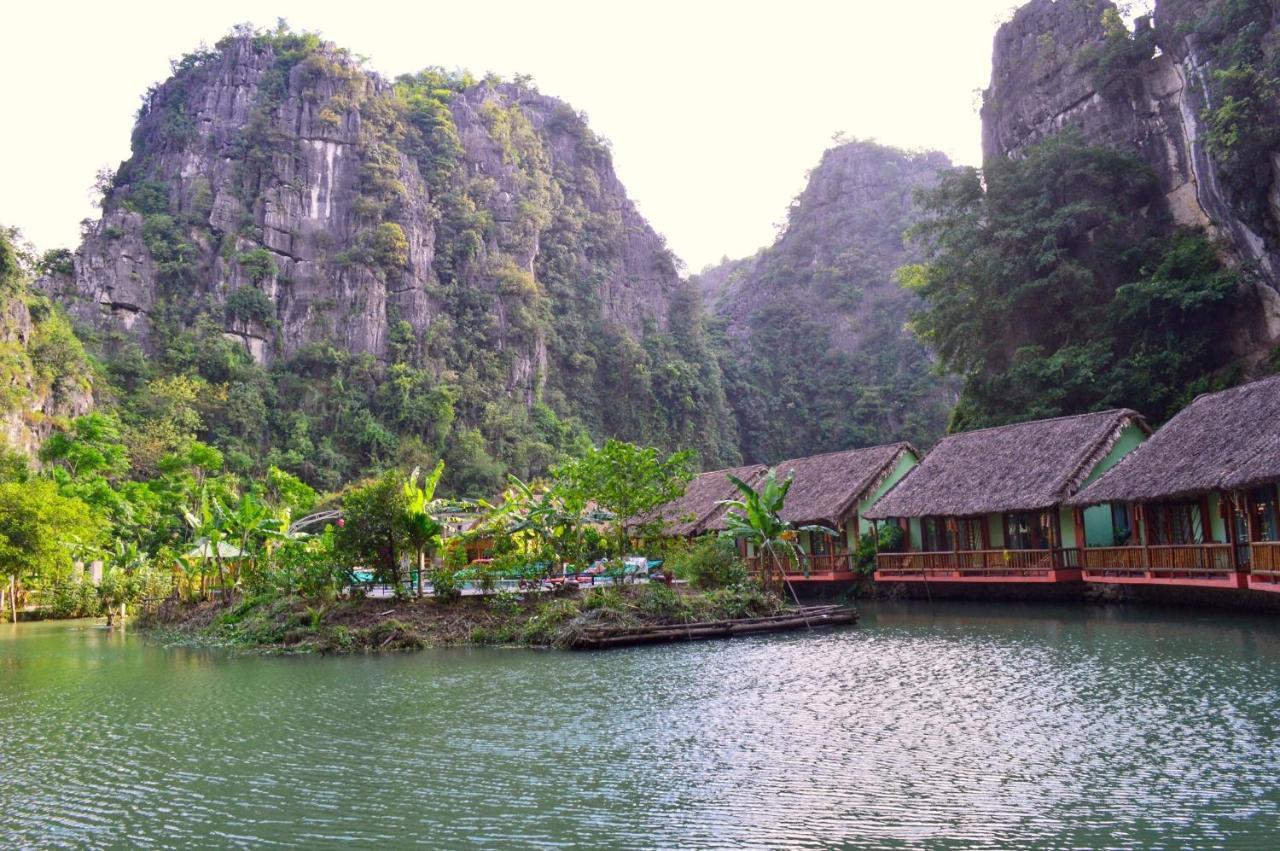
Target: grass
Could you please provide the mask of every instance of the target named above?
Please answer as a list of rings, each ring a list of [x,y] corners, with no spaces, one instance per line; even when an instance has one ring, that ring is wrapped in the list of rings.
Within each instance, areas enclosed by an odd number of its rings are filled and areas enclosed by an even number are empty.
[[[320,604],[295,597],[253,597],[238,600],[228,607],[215,602],[165,607],[143,625],[168,643],[219,645],[279,652],[345,653],[419,649],[427,646],[470,645],[546,647],[565,646],[587,626],[636,626],[709,621],[777,613],[787,608],[785,601],[750,584],[704,591],[650,583],[640,585],[599,587],[583,592],[573,590],[552,594],[502,594],[440,602],[433,599],[387,600],[341,600]]]

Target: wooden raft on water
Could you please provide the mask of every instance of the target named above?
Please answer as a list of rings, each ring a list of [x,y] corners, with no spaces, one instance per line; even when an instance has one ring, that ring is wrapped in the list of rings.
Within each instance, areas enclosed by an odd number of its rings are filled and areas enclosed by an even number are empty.
[[[823,605],[802,607],[779,615],[691,623],[635,627],[593,627],[585,629],[568,644],[571,649],[599,649],[648,643],[686,641],[713,638],[741,636],[778,631],[825,627],[855,623],[858,617],[855,609],[837,605]]]

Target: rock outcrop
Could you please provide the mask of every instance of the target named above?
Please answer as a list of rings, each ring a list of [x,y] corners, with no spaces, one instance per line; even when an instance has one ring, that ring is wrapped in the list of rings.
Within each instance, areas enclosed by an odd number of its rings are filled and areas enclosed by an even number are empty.
[[[1236,350],[1247,359],[1260,359],[1280,343],[1280,149],[1257,151],[1249,175],[1229,159],[1236,153],[1211,143],[1213,114],[1226,98],[1217,72],[1240,67],[1241,55],[1263,57],[1279,37],[1273,4],[1260,0],[1224,4],[1215,0],[1156,0],[1153,16],[1138,17],[1132,30],[1125,29],[1115,5],[1107,0],[1031,0],[999,29],[994,45],[992,79],[982,105],[984,157],[1017,156],[1021,149],[1065,128],[1074,128],[1090,141],[1136,151],[1157,172],[1171,216],[1178,224],[1205,228],[1218,240],[1227,259],[1245,272],[1255,296],[1239,319]],[[1266,106],[1253,122],[1274,120],[1274,106]],[[1259,86],[1256,98],[1268,97]]]
[[[4,233],[0,233],[0,304],[0,449],[10,448],[34,459],[41,444],[59,420],[88,412],[94,404],[90,367],[78,340],[73,336],[65,318],[57,314],[46,300],[31,296],[15,266],[7,268],[14,257]]]
[[[695,277],[710,307],[725,329],[724,369],[746,460],[767,462],[791,456],[903,439],[929,444],[943,432],[953,389],[930,372],[931,358],[905,327],[910,314],[919,304],[915,296],[897,285],[893,275],[899,267],[919,259],[902,235],[915,220],[914,191],[933,184],[939,171],[951,166],[942,153],[910,154],[870,142],[854,141],[828,150],[791,207],[785,229],[773,245],[749,258],[725,262]]]
[[[152,355],[163,355],[177,332],[211,328],[241,343],[259,364],[275,367],[322,346],[427,371],[471,408],[461,424],[476,426],[487,402],[550,403],[558,415],[580,419],[593,432],[664,443],[695,433],[706,460],[730,460],[735,450],[724,410],[719,374],[711,357],[695,365],[702,388],[693,424],[654,410],[655,437],[630,418],[614,423],[599,401],[623,399],[637,384],[618,389],[620,351],[635,360],[659,346],[684,286],[663,240],[636,210],[614,172],[608,147],[570,106],[538,92],[526,81],[504,82],[431,69],[391,81],[367,71],[347,52],[310,34],[241,30],[175,64],[173,77],[148,92],[134,133],[132,157],[119,168],[102,210],[75,256],[75,275],[47,277],[41,285],[104,340],[135,339]],[[628,403],[639,409],[660,407],[646,388]]]

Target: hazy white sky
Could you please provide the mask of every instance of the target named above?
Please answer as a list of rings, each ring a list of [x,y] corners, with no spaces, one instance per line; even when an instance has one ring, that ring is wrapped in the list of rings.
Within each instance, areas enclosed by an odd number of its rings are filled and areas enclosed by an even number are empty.
[[[87,191],[98,168],[127,159],[133,117],[145,88],[169,75],[168,60],[220,37],[238,21],[269,25],[282,15],[297,29],[311,29],[369,59],[371,68],[389,76],[435,65],[533,76],[539,88],[588,113],[592,128],[612,141],[617,171],[640,208],[692,271],[723,256],[744,256],[771,242],[788,204],[837,131],[905,147],[940,149],[959,162],[977,163],[980,147],[975,91],[987,85],[994,28],[1012,11],[1013,0],[874,0],[757,2],[514,0],[389,3],[366,1],[83,2],[26,0],[7,9],[0,33],[0,78],[6,82],[0,149],[0,224],[16,224],[41,248],[76,245],[79,220],[94,213]]]

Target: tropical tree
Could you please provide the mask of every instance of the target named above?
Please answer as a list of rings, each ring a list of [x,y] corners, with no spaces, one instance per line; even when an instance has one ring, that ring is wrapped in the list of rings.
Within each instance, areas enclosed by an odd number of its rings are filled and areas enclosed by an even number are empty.
[[[403,487],[405,502],[403,513],[405,531],[410,545],[415,553],[418,570],[417,593],[421,597],[425,591],[426,560],[441,544],[441,533],[444,527],[438,516],[446,507],[445,503],[435,498],[435,493],[446,464],[441,459],[430,474],[423,477],[422,484],[418,484],[420,469],[415,467]]]
[[[614,538],[619,556],[624,554],[628,543],[627,525],[661,505],[681,496],[692,477],[692,453],[687,451],[676,452],[664,458],[655,447],[643,447],[610,438],[601,448],[591,448],[580,457],[558,467],[553,474],[567,501],[575,501],[584,508],[591,502],[612,515]]]
[[[69,576],[75,556],[89,553],[96,547],[103,532],[103,523],[82,500],[60,494],[57,484],[46,479],[34,478],[27,482],[11,482],[0,484],[0,577],[7,581],[11,619],[16,620],[16,593],[18,584],[27,579],[56,580]]]
[[[745,540],[754,547],[761,569],[762,582],[766,588],[771,585],[773,568],[777,565],[780,583],[785,583],[798,603],[798,598],[782,567],[783,559],[793,559],[804,565],[803,555],[796,541],[798,532],[818,532],[830,535],[838,534],[833,530],[821,525],[795,526],[781,517],[786,497],[792,483],[791,475],[779,483],[776,469],[769,469],[758,491],[743,480],[729,473],[727,477],[741,494],[741,499],[723,500],[718,503],[728,507],[725,530],[721,533],[722,537]]]

